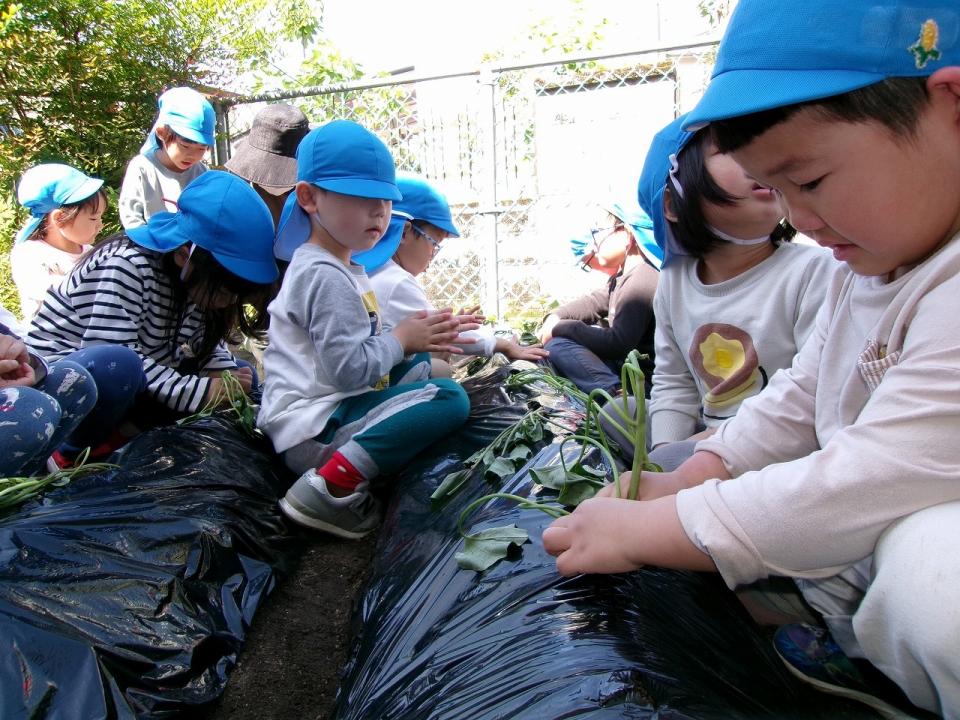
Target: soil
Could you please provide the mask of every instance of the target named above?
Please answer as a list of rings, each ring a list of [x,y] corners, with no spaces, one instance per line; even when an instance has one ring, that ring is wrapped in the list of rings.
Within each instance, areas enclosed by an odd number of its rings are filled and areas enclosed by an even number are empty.
[[[305,536],[302,555],[289,576],[281,578],[277,586],[256,614],[245,645],[220,700],[212,706],[192,715],[199,720],[323,720],[332,709],[342,669],[347,661],[350,644],[350,618],[369,570],[376,540],[375,533],[361,540],[343,540],[317,533]]]

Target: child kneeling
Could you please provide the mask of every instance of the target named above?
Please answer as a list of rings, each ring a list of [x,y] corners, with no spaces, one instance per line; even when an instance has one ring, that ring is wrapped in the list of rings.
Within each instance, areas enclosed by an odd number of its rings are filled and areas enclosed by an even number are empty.
[[[389,226],[392,200],[399,200],[393,160],[386,146],[376,136],[352,121],[334,121],[309,133],[298,150],[298,182],[281,218],[276,251],[282,257],[295,247],[280,292],[270,306],[269,344],[263,357],[267,378],[258,422],[290,469],[302,474],[280,502],[282,510],[293,522],[348,538],[359,538],[370,532],[379,521],[379,505],[370,493],[370,479],[397,471],[428,445],[458,428],[467,418],[470,403],[460,385],[443,378],[390,387],[390,371],[417,353],[460,351],[450,343],[458,337],[458,324],[449,311],[416,313],[383,335],[377,301],[362,266],[351,262],[350,253],[373,248]]]

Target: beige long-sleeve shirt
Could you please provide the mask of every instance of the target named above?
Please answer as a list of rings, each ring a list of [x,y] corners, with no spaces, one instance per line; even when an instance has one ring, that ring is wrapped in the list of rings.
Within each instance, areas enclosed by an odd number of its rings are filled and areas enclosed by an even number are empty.
[[[814,331],[789,370],[778,374],[761,394],[744,402],[735,418],[722,425],[716,434],[696,447],[719,455],[734,479],[723,482],[712,480],[677,494],[678,516],[690,540],[711,556],[730,587],[773,574],[812,577],[827,577],[872,554],[878,538],[891,523],[918,510],[960,498],[960,289],[960,236],[956,237],[925,261],[889,283],[885,278],[838,274],[829,288]]]

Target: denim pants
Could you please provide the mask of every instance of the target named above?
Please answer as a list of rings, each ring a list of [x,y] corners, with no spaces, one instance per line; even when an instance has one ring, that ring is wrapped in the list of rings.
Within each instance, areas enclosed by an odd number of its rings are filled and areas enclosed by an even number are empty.
[[[66,359],[52,364],[46,377],[34,387],[13,386],[0,389],[0,477],[38,474],[48,458],[77,427],[97,402],[97,388],[91,375],[81,366]]]
[[[549,361],[555,368],[559,374],[574,382],[583,392],[588,393],[597,388],[604,389],[611,394],[620,388],[620,368],[623,362],[605,361],[590,350],[576,342],[566,338],[554,337],[544,347],[550,354]]]
[[[65,437],[63,452],[68,458],[85,447],[95,447],[108,439],[133,406],[137,396],[146,389],[146,380],[141,357],[130,348],[120,345],[104,344],[87,347],[69,354],[63,359],[81,366],[90,374],[96,386],[97,394],[96,404],[72,433]]]

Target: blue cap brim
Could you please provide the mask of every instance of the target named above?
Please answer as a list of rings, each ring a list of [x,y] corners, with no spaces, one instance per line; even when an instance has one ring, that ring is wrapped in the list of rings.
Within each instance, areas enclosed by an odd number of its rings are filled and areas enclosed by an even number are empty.
[[[175,123],[168,122],[169,127],[180,136],[189,140],[209,146],[212,146],[216,143],[213,134],[206,135],[192,127]]]
[[[162,212],[152,215],[148,224],[125,230],[126,235],[138,245],[144,248],[160,252],[169,252],[191,241],[183,234],[179,226],[177,213],[167,212]]]
[[[377,180],[349,178],[327,179],[310,183],[323,189],[346,195],[374,199],[397,201],[402,200],[402,195],[395,185]]]
[[[311,232],[311,225],[309,217],[296,200],[296,193],[291,193],[284,204],[274,242],[274,254],[277,259],[289,262],[295,250],[307,241]]]
[[[396,252],[401,242],[404,228],[409,219],[395,216],[391,218],[387,231],[373,248],[352,255],[351,259],[355,262],[362,265],[368,273],[375,271],[390,259]]]
[[[834,70],[731,70],[718,75],[712,80],[698,104],[688,115],[682,129],[691,132],[702,128],[714,121],[737,117],[785,106],[835,96],[877,83],[885,79],[884,75],[866,72]]]

